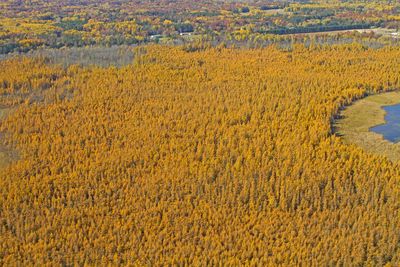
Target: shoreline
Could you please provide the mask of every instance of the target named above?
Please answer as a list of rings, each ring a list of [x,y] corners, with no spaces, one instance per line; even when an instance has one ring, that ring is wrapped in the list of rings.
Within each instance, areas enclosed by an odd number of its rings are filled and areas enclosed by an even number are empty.
[[[352,143],[363,148],[365,151],[379,155],[385,155],[392,161],[400,161],[400,143],[396,144],[384,139],[383,135],[370,131],[370,128],[380,125],[385,124],[385,117],[387,113],[383,108],[385,106],[390,106],[400,104],[400,91],[393,91],[385,93],[372,95],[355,101],[350,105],[339,112],[341,119],[335,120],[333,125],[334,129],[334,134],[341,137],[346,143],[350,144]]]

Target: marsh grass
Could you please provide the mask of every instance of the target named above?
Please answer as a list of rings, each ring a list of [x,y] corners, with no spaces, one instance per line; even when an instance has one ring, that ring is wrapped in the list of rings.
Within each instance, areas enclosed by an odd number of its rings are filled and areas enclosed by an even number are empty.
[[[400,161],[400,143],[396,144],[384,139],[382,135],[370,131],[370,128],[385,123],[385,118],[386,112],[381,108],[384,106],[388,106],[398,104],[400,103],[400,92],[398,91],[376,95],[372,95],[357,101],[343,110],[340,114],[341,119],[336,121],[334,125],[335,133],[343,138],[348,143],[352,143],[363,148],[367,151],[376,154],[385,155],[390,159],[394,161]]]
[[[16,53],[4,55],[0,55],[0,60],[6,60],[15,57],[21,57],[25,56],[29,58],[44,57],[51,63],[55,65],[60,65],[65,68],[76,64],[85,67],[96,66],[106,68],[113,66],[116,67],[121,67],[131,65],[136,56],[132,51],[132,49],[138,46],[113,46],[109,47],[95,46],[90,46],[88,47],[76,47],[68,48],[64,47],[60,49],[40,49],[24,53]]]

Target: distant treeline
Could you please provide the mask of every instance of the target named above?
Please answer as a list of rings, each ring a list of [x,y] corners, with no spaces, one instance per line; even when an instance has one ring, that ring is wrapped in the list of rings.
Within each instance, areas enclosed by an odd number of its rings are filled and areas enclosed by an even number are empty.
[[[351,25],[336,25],[320,26],[304,27],[288,28],[284,28],[269,30],[261,31],[258,33],[271,34],[286,34],[307,33],[321,32],[330,31],[350,30],[355,29],[370,29],[370,28],[375,25],[369,24],[355,24]]]

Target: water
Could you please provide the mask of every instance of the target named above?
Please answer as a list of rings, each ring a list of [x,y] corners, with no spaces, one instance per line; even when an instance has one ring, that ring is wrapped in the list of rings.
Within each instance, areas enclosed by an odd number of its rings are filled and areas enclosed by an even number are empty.
[[[370,131],[383,135],[385,139],[389,141],[394,143],[398,143],[400,140],[400,104],[396,104],[398,105],[388,106],[382,107],[387,113],[385,117],[385,124],[380,125],[373,127],[370,128]]]

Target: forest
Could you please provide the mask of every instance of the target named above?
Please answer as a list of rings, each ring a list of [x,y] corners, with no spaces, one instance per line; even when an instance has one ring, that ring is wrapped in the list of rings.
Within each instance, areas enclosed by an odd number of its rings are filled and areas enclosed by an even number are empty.
[[[280,35],[302,33],[334,31],[338,30],[387,28],[398,30],[400,25],[400,2],[385,0],[374,1],[370,0],[366,1],[357,0],[349,1],[318,0],[312,1],[224,1],[204,0],[200,1],[188,0],[161,1],[143,0],[130,1],[124,0],[54,0],[50,1],[38,0],[8,0],[0,3],[0,55],[12,52],[24,52],[40,48],[83,47],[93,45],[137,45],[149,43],[182,43],[200,39],[208,41],[219,40],[239,42],[247,40],[276,38],[270,35],[278,34]]]
[[[365,95],[399,88],[400,47],[369,48],[358,44],[327,46],[294,45],[289,51],[273,46],[256,49],[234,49],[200,43],[184,46],[153,46],[139,47],[132,51],[136,56],[132,65],[117,68],[81,67],[75,65],[65,68],[49,64],[45,58],[13,58],[0,63],[1,107],[13,108],[13,112],[0,122],[4,137],[3,150],[12,151],[17,159],[0,171],[0,265],[58,264],[63,265],[103,264],[122,265],[214,265],[218,263],[237,265],[382,265],[395,266],[400,263],[400,179],[398,163],[381,156],[370,154],[332,134],[331,123],[340,108]]]
[[[6,0],[0,4],[0,266],[56,265],[189,266],[400,266],[400,166],[397,158],[374,153],[349,141],[334,130],[337,120],[349,105],[365,97],[400,90],[400,44],[397,36],[400,5],[395,1],[319,1],[242,1],[62,0]],[[327,34],[320,31],[357,29],[362,30]]]

